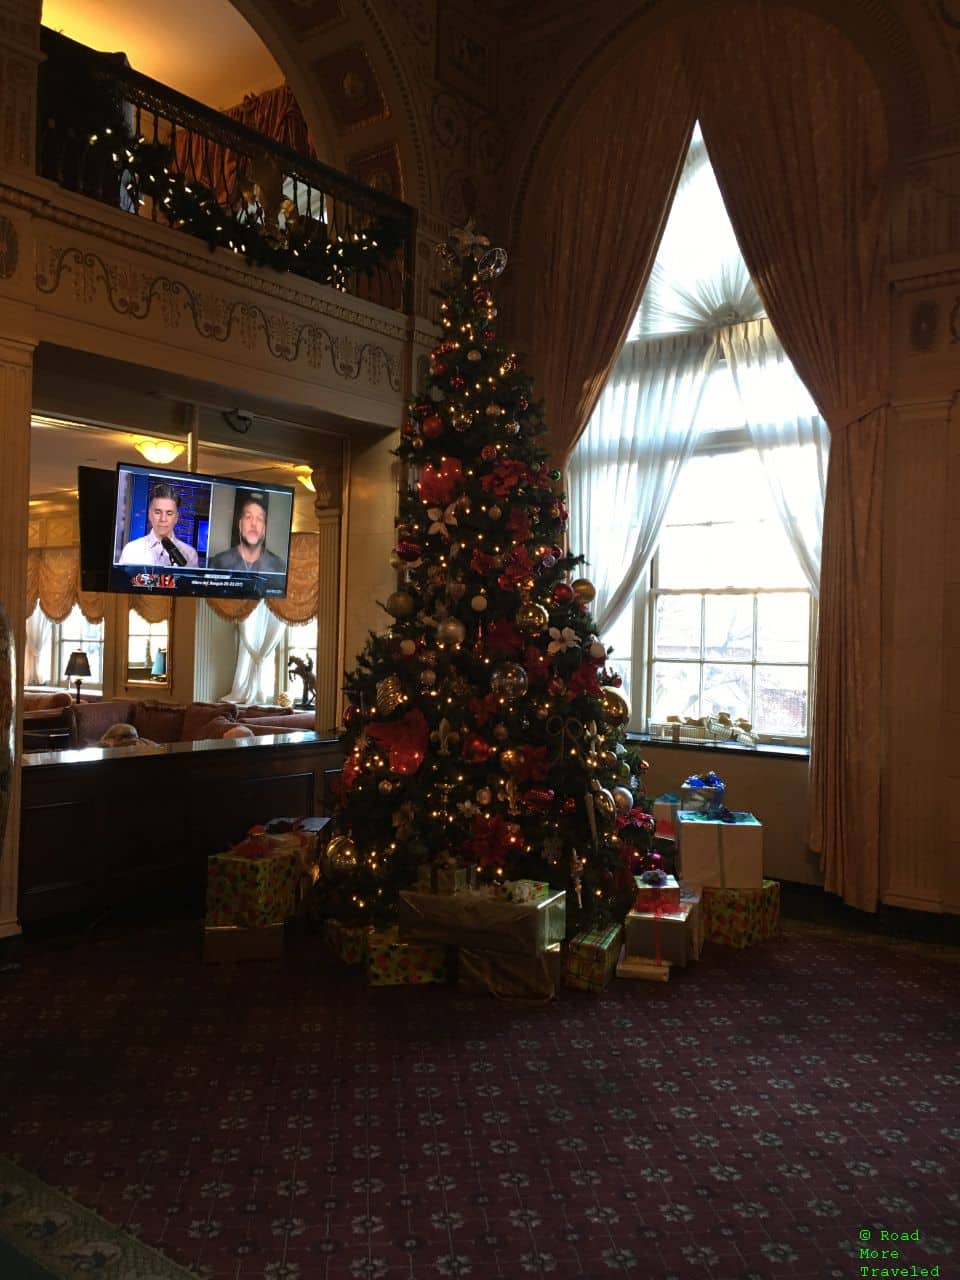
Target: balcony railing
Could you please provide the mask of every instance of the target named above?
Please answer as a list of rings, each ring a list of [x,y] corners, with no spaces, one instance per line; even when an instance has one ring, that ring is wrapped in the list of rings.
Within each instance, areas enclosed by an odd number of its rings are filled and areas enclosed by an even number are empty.
[[[412,311],[416,213],[413,208],[285,146],[127,67],[124,56],[99,53],[43,28],[39,94],[38,172],[65,188],[204,240],[211,248],[222,247],[252,262],[301,275],[396,310]]]

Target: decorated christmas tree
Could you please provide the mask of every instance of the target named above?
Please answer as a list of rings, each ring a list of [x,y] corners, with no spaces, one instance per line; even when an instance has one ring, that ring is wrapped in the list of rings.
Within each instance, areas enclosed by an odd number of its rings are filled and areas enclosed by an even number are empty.
[[[412,403],[397,452],[404,470],[393,561],[399,586],[382,605],[392,620],[386,631],[371,635],[347,681],[345,760],[334,836],[327,849],[316,894],[319,913],[343,918],[384,920],[422,865],[475,867],[479,881],[533,877],[568,890],[567,913],[571,931],[597,919],[623,915],[633,902],[634,873],[648,865],[654,821],[643,806],[642,762],[622,741],[629,712],[590,613],[595,587],[576,571],[584,560],[565,549],[566,508],[556,472],[539,442],[548,428],[517,355],[498,340],[492,283],[506,267],[506,254],[468,230],[440,249],[450,283],[441,306],[443,337],[432,352],[426,390]]]

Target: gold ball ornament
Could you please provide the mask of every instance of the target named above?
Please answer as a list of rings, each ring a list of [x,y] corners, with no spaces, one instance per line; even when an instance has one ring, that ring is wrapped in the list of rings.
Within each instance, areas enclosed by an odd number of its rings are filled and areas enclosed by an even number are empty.
[[[589,604],[596,598],[596,589],[593,583],[584,578],[579,578],[570,583],[576,599],[583,604]]]
[[[489,603],[487,597],[481,594],[477,594],[470,600],[471,608],[478,613],[486,612]]]
[[[617,810],[622,813],[629,813],[634,806],[634,799],[633,794],[628,788],[621,786],[614,786],[611,791]]]
[[[389,715],[398,708],[403,700],[403,694],[401,682],[397,675],[390,675],[377,683],[375,700],[377,710],[380,715]]]
[[[487,806],[492,802],[493,794],[490,788],[486,787],[482,787],[476,791],[476,802],[481,805]]]
[[[388,795],[394,791],[396,784],[391,780],[387,778],[382,778],[378,784],[378,789],[381,794]]]
[[[528,600],[519,606],[515,620],[519,629],[529,635],[534,635],[543,632],[549,624],[549,612],[544,606]]]
[[[431,668],[426,668],[420,672],[420,682],[423,687],[429,688],[435,685],[437,680],[436,672]]]
[[[607,656],[607,652],[606,647],[600,641],[591,643],[588,651],[590,656],[598,661],[603,661]]]
[[[525,754],[522,749],[509,747],[501,750],[499,758],[501,768],[508,774],[516,774],[521,770],[525,762]]]
[[[333,837],[327,846],[323,858],[324,869],[327,874],[334,877],[346,874],[353,870],[357,864],[357,846],[351,837],[343,835]]]
[[[630,711],[629,705],[623,697],[612,689],[603,687],[600,697],[601,708],[606,722],[615,727],[622,727],[626,725],[629,719]]]
[[[598,753],[598,759],[600,767],[607,770],[611,770],[616,768],[618,760],[617,756],[614,752],[604,749]]]
[[[456,616],[442,619],[437,628],[437,639],[439,644],[462,644],[466,636],[466,627]]]
[[[499,742],[505,742],[509,737],[509,730],[506,725],[499,723],[493,727],[492,732],[493,739]]]
[[[472,363],[476,363],[482,360],[482,353],[476,349],[472,349],[467,352],[466,357],[467,361]]]
[[[412,656],[416,653],[417,647],[416,641],[408,637],[401,640],[399,646],[399,650],[402,655],[406,657]]]
[[[615,823],[617,807],[613,794],[605,788],[601,788],[593,793],[593,802],[595,812],[605,825],[612,827]]]
[[[502,517],[502,510],[498,505],[493,505],[488,508],[487,513],[490,519],[496,521]]]

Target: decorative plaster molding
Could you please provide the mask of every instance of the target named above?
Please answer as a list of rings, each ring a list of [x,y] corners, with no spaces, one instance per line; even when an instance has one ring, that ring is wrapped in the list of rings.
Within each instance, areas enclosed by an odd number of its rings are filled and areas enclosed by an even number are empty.
[[[313,370],[322,367],[326,351],[335,375],[346,380],[358,380],[365,369],[367,384],[378,387],[385,376],[392,391],[401,392],[401,359],[370,343],[358,344],[346,336],[336,337],[320,324],[298,321],[281,311],[266,312],[259,304],[198,292],[181,280],[162,274],[149,275],[126,264],[109,264],[97,253],[79,248],[48,246],[46,264],[37,259],[36,286],[39,293],[52,295],[66,282],[72,283],[75,297],[86,305],[95,301],[101,291],[116,314],[135,320],[145,320],[156,310],[167,329],[177,329],[185,316],[191,320],[198,336],[220,344],[235,340],[251,351],[261,337],[271,357],[291,364],[302,357]]]
[[[400,342],[406,339],[406,317],[380,308],[384,315],[370,315],[366,308],[375,304],[359,303],[355,306],[340,300],[349,296],[320,285],[313,286],[290,275],[271,272],[266,268],[246,268],[241,258],[221,250],[193,252],[177,244],[191,241],[184,233],[147,223],[141,232],[135,215],[122,215],[131,230],[119,227],[113,221],[91,217],[64,206],[41,200],[21,190],[0,184],[0,206],[6,204],[27,211],[40,220],[49,222],[176,267],[186,269],[285,304],[292,305]]]

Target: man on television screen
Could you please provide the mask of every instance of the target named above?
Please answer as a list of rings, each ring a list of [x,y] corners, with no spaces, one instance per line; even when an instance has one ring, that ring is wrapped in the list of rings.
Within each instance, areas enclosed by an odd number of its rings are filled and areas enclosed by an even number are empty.
[[[221,570],[267,573],[283,573],[285,569],[284,561],[266,547],[268,497],[263,491],[249,491],[241,503],[238,525],[239,539],[233,546],[209,558],[208,567]]]
[[[119,564],[150,565],[166,567],[196,567],[198,563],[198,552],[193,547],[175,537],[173,532],[179,517],[179,497],[173,486],[165,482],[157,482],[149,494],[148,513],[150,532],[125,544],[120,552]]]

